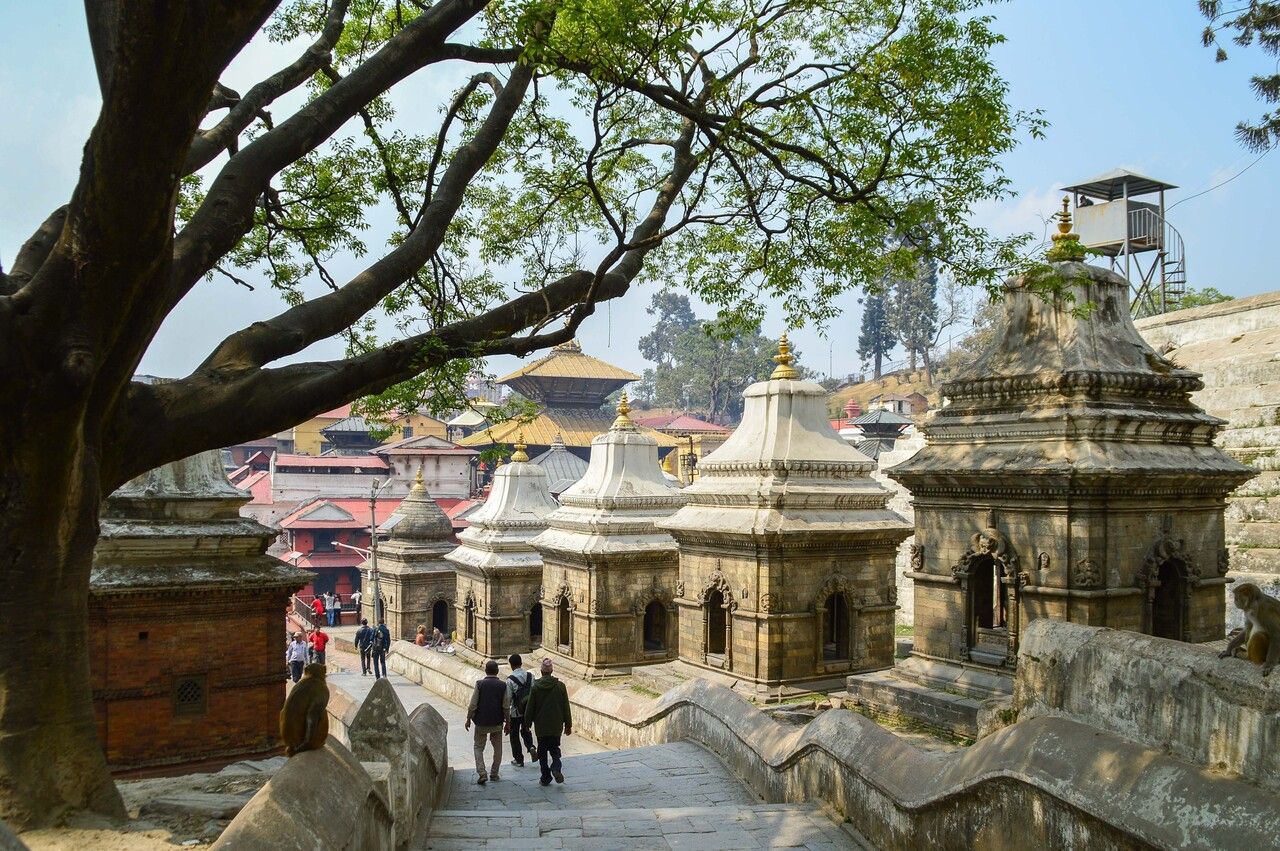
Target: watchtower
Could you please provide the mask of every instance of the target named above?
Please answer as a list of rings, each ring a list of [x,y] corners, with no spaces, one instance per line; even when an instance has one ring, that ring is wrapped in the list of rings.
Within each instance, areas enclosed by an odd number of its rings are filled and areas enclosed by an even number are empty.
[[[1123,274],[1132,289],[1131,312],[1136,317],[1151,315],[1178,309],[1186,287],[1186,267],[1183,241],[1179,233],[1166,219],[1165,191],[1178,187],[1123,169],[1115,169],[1091,179],[1064,187],[1063,191],[1073,193],[1075,229],[1083,245],[1108,257],[1111,270]]]

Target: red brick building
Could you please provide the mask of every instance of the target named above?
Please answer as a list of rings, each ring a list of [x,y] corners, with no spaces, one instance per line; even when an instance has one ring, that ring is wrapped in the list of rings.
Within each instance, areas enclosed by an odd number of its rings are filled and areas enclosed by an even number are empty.
[[[280,525],[288,551],[279,558],[310,572],[310,581],[299,594],[306,600],[327,591],[339,593],[345,605],[353,591],[362,587],[359,567],[366,559],[356,548],[367,550],[370,545],[370,506],[368,498],[319,497],[305,503],[281,520]],[[375,523],[381,527],[401,503],[401,497],[376,499]]]
[[[212,451],[152,471],[117,490],[105,503],[90,588],[90,663],[99,737],[112,770],[118,772],[224,763],[277,750],[277,718],[285,696],[284,635],[281,619],[291,594],[306,582],[306,575],[264,553],[277,533],[238,513],[248,496],[227,483],[218,452]]]

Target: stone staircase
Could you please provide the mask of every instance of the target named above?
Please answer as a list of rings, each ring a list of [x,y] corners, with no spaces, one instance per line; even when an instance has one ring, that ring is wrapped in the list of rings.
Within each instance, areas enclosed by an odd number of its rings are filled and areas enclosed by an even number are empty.
[[[682,742],[641,748],[571,756],[564,759],[565,784],[539,785],[537,765],[503,766],[501,780],[477,787],[473,772],[456,769],[445,804],[434,815],[426,840],[414,847],[440,851],[477,848],[598,849],[697,849],[701,851],[779,847],[834,849],[867,847],[853,831],[813,804],[762,804],[714,755],[695,744]]]

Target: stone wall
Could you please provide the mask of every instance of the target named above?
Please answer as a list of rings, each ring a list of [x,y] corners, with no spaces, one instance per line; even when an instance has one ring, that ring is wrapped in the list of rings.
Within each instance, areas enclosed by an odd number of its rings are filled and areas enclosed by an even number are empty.
[[[212,847],[219,849],[298,849],[339,848],[348,851],[381,851],[404,846],[423,834],[444,793],[447,776],[447,724],[435,709],[424,704],[407,715],[388,679],[378,680],[362,704],[330,683],[329,717],[331,734],[325,748],[296,755],[255,795]]]
[[[1041,620],[1032,623],[1023,639],[1013,703],[1021,720],[1045,716],[1070,719],[1198,764],[1233,773],[1274,792],[1280,792],[1280,691],[1274,678],[1263,680],[1259,666],[1240,659],[1219,660],[1212,650],[1147,636]]]
[[[875,847],[887,849],[1045,847],[1113,849],[1141,847],[1232,848],[1271,847],[1280,829],[1280,813],[1273,794],[1241,780],[1206,771],[1203,766],[1063,717],[1035,717],[1015,724],[952,754],[923,753],[864,717],[845,710],[829,710],[804,727],[776,723],[730,690],[693,678],[655,701],[639,700],[586,683],[568,682],[575,733],[627,748],[690,739],[714,751],[766,801],[825,803],[843,815]],[[480,671],[454,658],[397,642],[388,659],[390,668],[455,702],[465,701]],[[1183,646],[1181,653],[1205,652]]]

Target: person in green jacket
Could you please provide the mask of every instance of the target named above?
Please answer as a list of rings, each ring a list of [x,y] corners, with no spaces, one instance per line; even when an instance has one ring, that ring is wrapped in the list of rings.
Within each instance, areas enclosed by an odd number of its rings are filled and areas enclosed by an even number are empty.
[[[572,731],[571,710],[566,688],[563,682],[554,677],[552,660],[547,658],[542,660],[540,668],[541,676],[532,686],[525,709],[525,717],[536,733],[537,739],[537,755],[541,773],[540,783],[544,786],[550,785],[553,776],[557,783],[564,783],[561,759],[561,735],[570,736]]]

